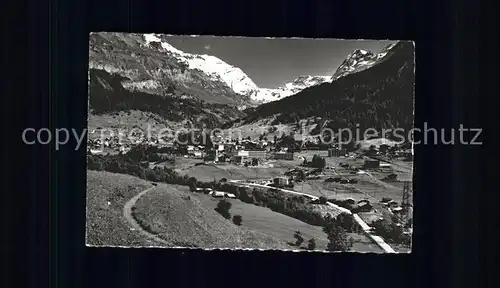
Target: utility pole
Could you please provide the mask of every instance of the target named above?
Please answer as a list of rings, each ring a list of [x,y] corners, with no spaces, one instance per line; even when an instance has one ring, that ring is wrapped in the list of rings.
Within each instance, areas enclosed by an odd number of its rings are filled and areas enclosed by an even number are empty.
[[[405,181],[404,183],[403,190],[402,203],[401,205],[403,210],[402,217],[405,222],[408,220],[409,212],[411,203],[409,201],[410,198],[412,193],[410,190],[411,190],[409,181]]]

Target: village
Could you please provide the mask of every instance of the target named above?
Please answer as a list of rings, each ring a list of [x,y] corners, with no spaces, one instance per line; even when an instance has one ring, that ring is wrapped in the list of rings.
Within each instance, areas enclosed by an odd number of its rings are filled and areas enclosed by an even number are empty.
[[[209,145],[182,144],[157,140],[149,142],[139,137],[135,144],[130,142],[120,143],[118,135],[111,135],[103,139],[89,137],[89,152],[95,154],[109,154],[126,153],[135,145],[143,144],[158,149],[158,154],[173,156],[173,163],[190,163],[181,171],[188,171],[188,176],[200,178],[199,172],[209,165],[227,173],[227,175],[222,174],[217,180],[249,185],[256,185],[286,189],[299,189],[300,193],[324,197],[337,196],[346,205],[355,206],[363,211],[368,212],[373,208],[373,201],[383,203],[394,214],[401,212],[409,203],[402,203],[403,184],[410,181],[413,156],[410,145],[399,145],[381,144],[374,140],[373,144],[360,149],[359,145],[353,149],[340,148],[336,145],[322,145],[314,141],[289,141],[286,136],[279,139],[270,140],[261,136],[255,139],[246,138],[237,140],[220,138]],[[235,198],[233,194],[214,190],[210,188],[196,188],[201,191],[214,197]],[[251,171],[260,171],[258,175],[230,179],[239,169],[254,169]],[[164,163],[150,163],[153,167]],[[266,171],[277,171],[276,173],[266,173]],[[395,195],[399,197],[384,197]]]

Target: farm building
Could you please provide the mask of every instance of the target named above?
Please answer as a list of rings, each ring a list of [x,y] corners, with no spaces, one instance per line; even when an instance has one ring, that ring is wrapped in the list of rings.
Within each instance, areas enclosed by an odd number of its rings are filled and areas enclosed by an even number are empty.
[[[212,191],[214,192],[210,192],[209,195],[211,195],[213,197],[225,197],[225,194],[227,194],[221,191]]]
[[[378,160],[366,159],[363,166],[365,168],[378,168],[380,165],[380,161]]]
[[[236,146],[234,143],[222,143],[217,145],[217,150],[223,152],[221,151],[227,152],[231,152],[235,150]]]
[[[274,184],[277,185],[284,186],[289,185],[289,179],[286,177],[278,177],[273,179]]]
[[[239,151],[238,151],[236,156],[238,156],[250,158],[265,158],[266,156],[266,151],[255,151],[257,150],[251,151],[241,150]]]
[[[218,156],[216,160],[218,161],[216,162],[220,162],[223,163],[227,161],[227,157],[225,155],[222,155]]]
[[[330,154],[328,153],[330,153],[329,150],[319,150],[315,151],[310,151],[314,153],[313,154],[323,157],[329,157]]]
[[[404,208],[397,206],[399,207],[390,208],[390,210],[394,213],[400,213],[403,209]]]
[[[333,148],[328,150],[328,157],[338,157],[345,156],[347,155],[347,151],[348,150],[344,149]]]
[[[293,160],[294,158],[294,153],[292,152],[275,152],[274,155],[274,159],[287,160]]]
[[[253,166],[257,166],[260,164],[262,164],[262,159],[260,158],[255,158],[244,156],[233,156],[231,162],[241,165],[245,164]]]
[[[195,151],[194,153],[194,157],[198,158],[202,158],[204,157],[204,153],[201,151]]]

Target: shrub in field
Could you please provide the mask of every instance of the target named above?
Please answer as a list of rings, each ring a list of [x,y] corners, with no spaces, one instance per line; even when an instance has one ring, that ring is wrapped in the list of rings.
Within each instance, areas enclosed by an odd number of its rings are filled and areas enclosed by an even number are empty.
[[[315,240],[316,239],[312,238],[308,241],[308,244],[307,249],[310,250],[315,250],[316,246]]]
[[[323,204],[323,205],[327,204],[327,198],[323,196],[319,197],[319,204]]]
[[[193,182],[189,183],[189,188],[191,192],[195,192],[197,188],[196,183],[197,182]]]
[[[244,189],[240,189],[240,194],[239,199],[243,202],[251,204],[255,203],[254,202],[254,198],[252,194],[250,193],[248,193],[248,189],[241,187]]]
[[[355,232],[361,230],[361,228],[358,223],[354,220],[354,217],[350,214],[343,212],[336,216],[335,220],[334,220],[336,224],[344,229],[348,232]]]
[[[231,207],[231,203],[225,199],[219,201],[215,210],[216,211],[225,218],[228,219],[232,218],[231,217],[231,215],[229,211]]]
[[[376,234],[394,243],[400,244],[409,245],[411,240],[411,236],[404,233],[404,229],[402,225],[389,219],[382,218],[384,219],[379,219],[373,222],[372,221],[372,226]]]
[[[409,218],[405,224],[405,228],[412,228],[413,220],[412,218]]]
[[[328,242],[327,249],[329,251],[348,251],[352,246],[352,241],[350,241],[346,232],[343,228],[336,223],[332,221],[323,227],[323,231],[328,235],[329,244]]]
[[[300,231],[296,231],[294,235],[294,237],[296,240],[295,245],[298,247],[303,243],[304,239],[302,236],[301,232]]]
[[[233,223],[239,226],[242,224],[242,216],[240,215],[234,215],[232,221],[233,219]]]

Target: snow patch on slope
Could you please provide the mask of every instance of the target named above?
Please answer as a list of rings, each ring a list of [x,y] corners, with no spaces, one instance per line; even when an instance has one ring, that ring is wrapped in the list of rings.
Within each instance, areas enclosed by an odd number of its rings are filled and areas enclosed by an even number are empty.
[[[397,43],[396,42],[389,45],[377,54],[373,54],[372,52],[364,50],[358,49],[351,52],[338,68],[334,74],[331,78],[332,82],[333,81],[350,74],[359,72],[369,68],[380,62]]]
[[[259,92],[255,97],[256,101],[264,103],[278,100],[298,93],[306,88],[317,85],[327,82],[330,82],[330,76],[317,76],[303,75],[305,76],[300,76],[291,82],[285,84],[277,88],[273,89],[265,88],[261,88]]]

